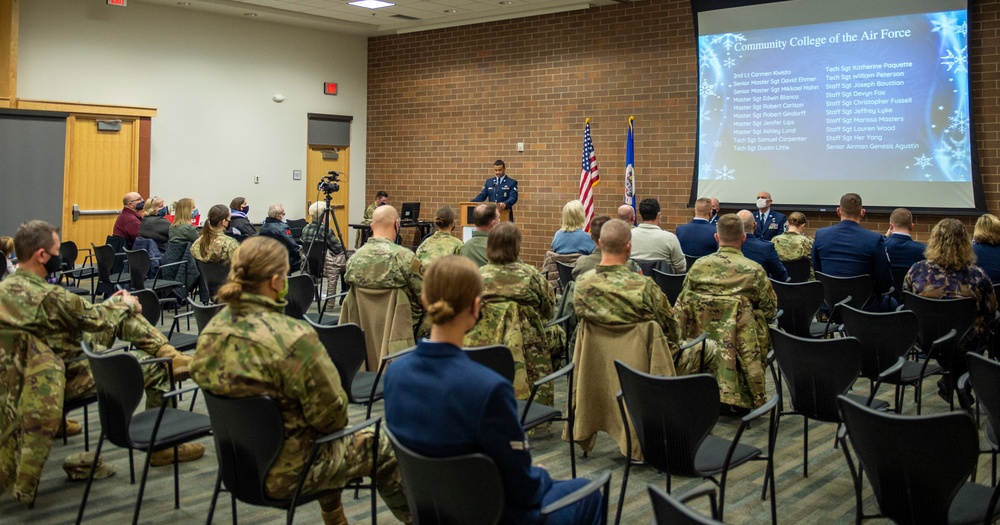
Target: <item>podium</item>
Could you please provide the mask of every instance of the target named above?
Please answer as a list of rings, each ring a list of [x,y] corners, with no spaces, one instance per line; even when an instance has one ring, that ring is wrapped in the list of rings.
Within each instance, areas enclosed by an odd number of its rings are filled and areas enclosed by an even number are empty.
[[[476,206],[484,203],[481,202],[462,202],[458,204],[460,208],[458,216],[460,227],[475,227],[473,216]],[[498,211],[501,222],[506,222],[510,220],[508,209]]]

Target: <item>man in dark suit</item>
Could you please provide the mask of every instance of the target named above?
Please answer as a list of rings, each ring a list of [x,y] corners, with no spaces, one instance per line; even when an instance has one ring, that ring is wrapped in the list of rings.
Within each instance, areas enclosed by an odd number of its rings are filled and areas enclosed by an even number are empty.
[[[772,243],[747,235],[741,249],[745,257],[756,262],[762,266],[767,273],[768,277],[780,282],[788,282],[788,274]],[[744,222],[744,230],[748,232],[755,228],[755,220],[753,214],[747,210],[741,210],[736,214]]]
[[[753,213],[753,217],[756,223],[756,227],[753,231],[753,237],[770,242],[776,236],[784,233],[786,222],[786,216],[778,212],[771,210],[772,200],[770,193],[763,191],[758,193],[756,203],[758,211]]]
[[[841,220],[839,224],[817,230],[812,251],[812,263],[815,271],[838,277],[849,277],[866,274],[873,278],[873,288],[876,293],[884,293],[890,289],[892,282],[889,259],[886,253],[884,236],[861,227],[860,221],[866,213],[862,205],[861,197],[854,193],[848,193],[841,198],[837,213]],[[887,299],[866,305],[866,309],[874,311],[883,311],[893,308],[895,301]]]
[[[699,257],[713,253],[719,248],[715,239],[716,227],[709,222],[712,208],[711,200],[707,198],[698,198],[695,203],[695,216],[690,223],[678,226],[676,234],[681,245],[682,250],[685,255]]]
[[[717,224],[720,214],[720,203],[718,199],[713,197],[709,200],[711,200],[711,208],[712,212],[709,222],[713,225]]]
[[[515,220],[512,208],[518,199],[517,180],[506,176],[505,173],[505,164],[503,160],[497,160],[494,164],[493,168],[495,177],[487,179],[480,193],[471,200],[474,202],[496,202],[498,211],[509,210],[509,217],[511,221]]]
[[[925,244],[913,240],[911,231],[913,223],[912,213],[907,208],[896,208],[890,216],[890,225],[885,242],[885,246],[891,267],[895,271],[906,271],[915,263],[924,259]]]

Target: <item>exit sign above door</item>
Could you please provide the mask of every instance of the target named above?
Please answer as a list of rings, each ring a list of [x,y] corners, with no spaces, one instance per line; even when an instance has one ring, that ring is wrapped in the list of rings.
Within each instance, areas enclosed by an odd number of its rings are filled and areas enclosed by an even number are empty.
[[[128,0],[107,0],[108,5],[125,7],[126,5],[126,1]]]

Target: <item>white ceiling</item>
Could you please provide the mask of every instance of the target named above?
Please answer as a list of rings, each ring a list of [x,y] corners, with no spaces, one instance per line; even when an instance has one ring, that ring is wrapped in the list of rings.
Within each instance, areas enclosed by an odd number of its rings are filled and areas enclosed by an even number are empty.
[[[586,9],[594,6],[631,2],[636,0],[391,0],[396,5],[375,10],[349,5],[347,0],[133,0],[142,3],[152,3],[176,8],[218,13],[232,16],[249,17],[262,21],[331,30],[352,34],[369,36],[427,30],[567,11]]]

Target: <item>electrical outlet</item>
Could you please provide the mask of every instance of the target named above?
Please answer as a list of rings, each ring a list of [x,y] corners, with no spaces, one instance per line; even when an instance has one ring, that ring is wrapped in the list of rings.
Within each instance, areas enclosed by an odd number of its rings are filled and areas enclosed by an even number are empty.
[[[259,184],[259,176],[254,176],[254,184]]]

